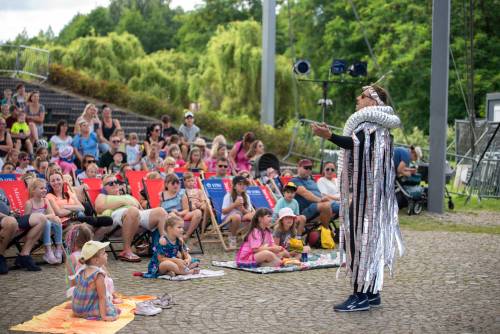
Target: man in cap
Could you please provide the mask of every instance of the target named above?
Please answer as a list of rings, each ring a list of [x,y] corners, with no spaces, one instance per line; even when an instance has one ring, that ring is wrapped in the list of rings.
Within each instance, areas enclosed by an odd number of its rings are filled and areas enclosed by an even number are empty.
[[[312,172],[313,164],[311,160],[307,159],[301,159],[298,164],[298,175],[290,180],[297,186],[296,194],[295,198],[299,204],[301,214],[309,221],[319,216],[320,223],[327,228],[333,216],[338,214],[339,210],[339,206],[337,202],[331,200],[327,197],[322,195],[316,183],[312,177]]]

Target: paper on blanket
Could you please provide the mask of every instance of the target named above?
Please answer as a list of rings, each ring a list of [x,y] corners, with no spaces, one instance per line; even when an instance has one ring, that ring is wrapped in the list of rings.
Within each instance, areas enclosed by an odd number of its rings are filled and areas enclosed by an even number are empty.
[[[157,277],[163,279],[175,281],[182,281],[194,279],[213,277],[219,277],[224,275],[224,271],[222,270],[216,271],[212,270],[202,269],[199,274],[179,275],[172,277],[168,275],[164,275]]]
[[[66,307],[69,302],[65,302],[55,307],[44,313],[34,317],[30,320],[21,324],[11,327],[10,330],[21,331],[27,331],[43,333],[85,334],[114,334],[124,327],[134,319],[134,315],[135,303],[156,298],[153,296],[135,296],[131,297],[122,297],[123,303],[117,305],[121,311],[119,318],[115,321],[111,322],[90,320],[74,317],[71,308]]]
[[[288,272],[309,270],[318,269],[338,267],[340,266],[340,258],[335,250],[334,252],[326,254],[309,254],[310,261],[303,263],[299,266],[294,265],[286,267],[264,267],[248,268],[238,267],[235,261],[227,261],[223,262],[217,261],[212,261],[212,265],[222,267],[233,269],[246,271],[263,274]]]

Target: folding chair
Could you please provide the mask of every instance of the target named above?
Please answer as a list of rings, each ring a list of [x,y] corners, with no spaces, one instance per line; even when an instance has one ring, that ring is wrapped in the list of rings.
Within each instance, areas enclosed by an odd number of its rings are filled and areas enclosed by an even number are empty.
[[[152,179],[150,180],[143,180],[144,190],[145,188],[149,208],[155,208],[160,206],[161,202],[161,198],[160,194],[164,189],[164,179]],[[198,243],[200,247],[200,254],[204,254],[203,246],[202,245],[199,230],[199,226],[195,231],[196,238]],[[189,223],[189,221],[185,221],[185,223]],[[198,252],[193,252],[194,254]]]
[[[25,204],[29,198],[27,189],[24,181],[16,179],[14,174],[5,174],[2,176],[10,175],[14,175],[14,179],[10,178],[4,178],[0,183],[0,187],[4,192],[10,205],[11,210],[14,215],[18,215],[20,216],[24,215],[24,208]],[[16,246],[16,247],[20,253],[22,248],[21,241],[27,234],[30,228],[22,230],[10,241],[7,247]],[[33,248],[37,249],[41,243]]]
[[[102,179],[94,178],[81,179],[83,183],[89,187],[84,192],[84,194],[88,203],[93,212],[93,216],[97,216],[97,212],[95,208],[95,203],[96,199],[101,192],[103,186]],[[113,242],[111,239],[112,235],[116,233],[120,228],[120,226],[115,226],[110,232],[106,233],[103,237],[102,242],[110,241],[109,247],[114,257],[117,261],[118,257],[112,244]]]
[[[264,187],[256,186],[248,186],[246,191],[250,198],[250,200],[252,204],[255,209],[262,208],[267,208],[271,210],[273,210],[275,202],[271,201],[271,197],[269,193],[264,193],[264,192],[263,188],[267,190],[268,189]]]
[[[142,182],[146,175],[147,175],[148,171],[138,171],[132,170],[126,172],[125,176],[127,183],[129,186],[131,195],[139,201],[141,197],[140,193],[143,188],[143,182]]]
[[[314,181],[317,183],[318,181],[322,176],[321,174],[315,174],[313,175],[312,176]]]
[[[202,181],[202,186],[210,206],[208,209],[210,216],[212,224],[211,223],[212,229],[207,235],[211,235],[218,239],[223,246],[224,250],[228,251],[229,249],[224,239],[224,235],[222,229],[225,224],[222,224],[222,219],[221,219],[223,200],[227,192],[221,179],[206,179]],[[207,242],[212,242],[212,240],[207,240]]]

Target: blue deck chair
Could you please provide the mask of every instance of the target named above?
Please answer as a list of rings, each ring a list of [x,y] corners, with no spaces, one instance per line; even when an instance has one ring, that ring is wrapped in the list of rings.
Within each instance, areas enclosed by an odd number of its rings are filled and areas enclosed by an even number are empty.
[[[262,190],[259,186],[248,186],[246,191],[250,198],[250,200],[252,204],[255,209],[262,208],[267,208],[271,210],[273,209],[271,204],[268,201],[268,200]]]
[[[202,180],[202,184],[203,190],[208,199],[211,206],[209,209],[209,213],[211,218],[212,225],[211,223],[212,228],[206,232],[206,235],[212,234],[215,237],[220,241],[224,249],[228,252],[229,248],[224,239],[224,234],[222,230],[225,224],[222,224],[222,209],[224,196],[226,195],[226,190],[223,183],[221,179],[206,179]]]

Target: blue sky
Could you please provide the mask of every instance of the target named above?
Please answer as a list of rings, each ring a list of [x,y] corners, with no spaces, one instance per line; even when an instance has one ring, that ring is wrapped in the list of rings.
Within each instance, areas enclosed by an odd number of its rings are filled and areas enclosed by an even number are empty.
[[[80,13],[84,14],[88,13],[93,9],[99,6],[107,6],[110,0],[15,0],[0,0],[0,43],[14,38],[25,29],[29,36],[37,35],[40,30],[46,30],[50,25],[56,35],[71,19],[75,14]],[[195,5],[203,3],[201,0],[171,0],[172,7],[180,6],[185,10],[189,10],[193,9]]]

